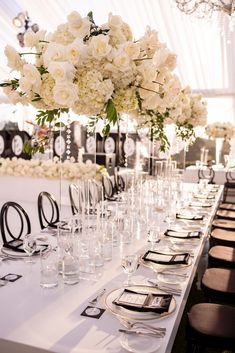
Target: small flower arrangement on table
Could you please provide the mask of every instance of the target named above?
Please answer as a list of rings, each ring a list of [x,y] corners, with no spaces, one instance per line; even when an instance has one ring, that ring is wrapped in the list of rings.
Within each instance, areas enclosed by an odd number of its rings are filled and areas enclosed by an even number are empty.
[[[205,129],[205,131],[209,138],[222,138],[227,141],[229,141],[234,135],[235,130],[235,126],[232,124],[228,122],[216,122],[214,123],[208,124]]]
[[[102,166],[92,163],[88,160],[85,164],[81,162],[77,163],[72,158],[63,162],[59,161],[58,157],[54,157],[54,159],[45,161],[39,160],[27,160],[19,158],[13,157],[12,159],[6,158],[0,158],[0,176],[21,176],[37,178],[58,179],[62,178],[66,180],[73,181],[82,180],[80,181],[90,180],[94,179],[98,181],[102,181],[103,176],[107,175],[106,169]]]

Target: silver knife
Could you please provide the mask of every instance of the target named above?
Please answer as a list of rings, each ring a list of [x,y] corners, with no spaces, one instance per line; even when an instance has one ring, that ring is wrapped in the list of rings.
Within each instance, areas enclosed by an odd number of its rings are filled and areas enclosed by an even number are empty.
[[[131,334],[145,335],[155,337],[164,337],[165,333],[166,332],[153,332],[137,330],[132,330],[122,329],[117,330],[122,333]]]

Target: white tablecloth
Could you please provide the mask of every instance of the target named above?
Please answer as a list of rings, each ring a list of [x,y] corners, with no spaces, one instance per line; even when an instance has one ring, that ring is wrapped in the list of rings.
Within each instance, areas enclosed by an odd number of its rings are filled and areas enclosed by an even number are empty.
[[[184,177],[184,181],[188,183],[197,183],[198,181],[198,168],[195,166],[190,166],[185,169]],[[219,169],[214,169],[215,171],[215,175],[214,180],[215,184],[222,185],[225,183],[226,179],[226,173],[227,169],[226,168],[223,168]]]

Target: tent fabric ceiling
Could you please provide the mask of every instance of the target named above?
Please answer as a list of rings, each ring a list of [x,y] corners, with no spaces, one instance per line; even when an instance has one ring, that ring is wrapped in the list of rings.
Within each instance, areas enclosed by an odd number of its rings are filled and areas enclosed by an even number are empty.
[[[177,73],[184,85],[189,84],[194,90],[205,92],[207,96],[224,95],[233,95],[235,91],[235,76],[232,69],[234,58],[234,48],[233,41],[229,45],[225,37],[221,37],[213,24],[203,20],[199,20],[191,16],[184,15],[177,9],[173,0],[51,0],[0,0],[0,19],[1,25],[0,48],[1,53],[0,80],[5,80],[8,76],[9,70],[6,65],[6,60],[4,56],[4,48],[7,44],[11,45],[22,52],[24,49],[19,47],[16,37],[19,30],[13,26],[12,20],[20,11],[28,11],[31,21],[39,24],[40,29],[45,29],[49,32],[55,29],[57,25],[66,21],[66,17],[71,11],[76,10],[83,16],[92,10],[96,23],[100,24],[107,21],[107,17],[110,12],[121,16],[130,26],[136,39],[143,35],[147,25],[159,32],[159,37],[178,56],[178,64]]]

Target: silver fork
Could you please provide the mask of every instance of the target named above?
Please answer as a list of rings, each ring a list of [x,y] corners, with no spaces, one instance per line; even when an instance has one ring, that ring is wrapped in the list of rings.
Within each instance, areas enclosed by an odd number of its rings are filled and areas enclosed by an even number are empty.
[[[127,320],[121,319],[119,319],[122,324],[127,328],[129,329],[134,328],[144,328],[149,329],[153,331],[161,332],[165,334],[166,330],[166,328],[162,327],[156,327],[152,325],[139,321],[132,322]]]
[[[95,306],[97,305],[98,301],[105,292],[106,290],[105,288],[103,289],[99,292],[98,293],[96,297],[92,300],[88,302],[90,305]]]

